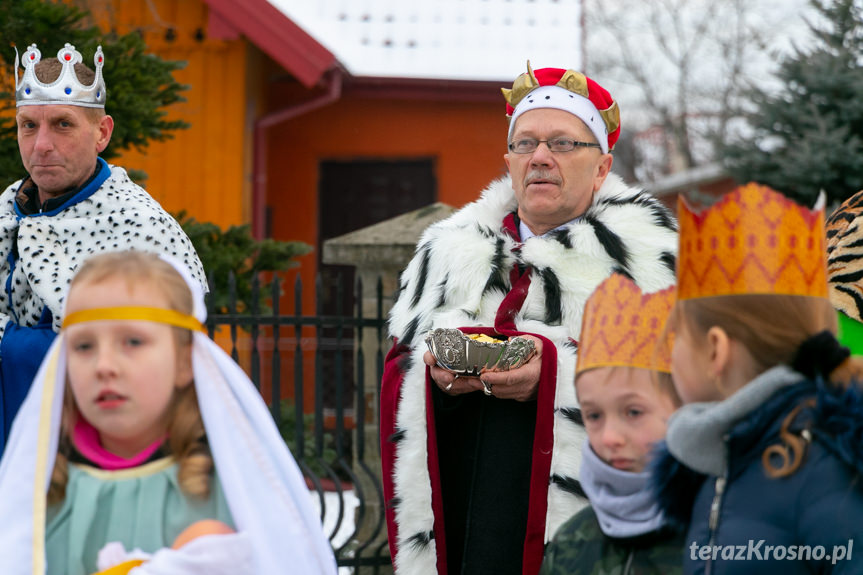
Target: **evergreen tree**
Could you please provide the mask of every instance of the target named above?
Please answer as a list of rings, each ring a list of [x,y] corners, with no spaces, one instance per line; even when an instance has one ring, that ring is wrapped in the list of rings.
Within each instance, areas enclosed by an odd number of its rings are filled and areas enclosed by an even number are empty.
[[[808,22],[815,41],[806,50],[796,46],[794,53],[780,64],[778,77],[785,87],[777,94],[769,94],[761,90],[754,90],[751,97],[756,109],[745,115],[753,133],[725,147],[723,156],[730,173],[740,182],[757,181],[770,186],[802,202],[811,204],[822,189],[831,201],[840,202],[863,188],[863,18],[859,0],[809,0],[820,17],[820,23]]]
[[[164,107],[182,100],[181,92],[187,88],[175,81],[171,72],[185,66],[183,62],[165,61],[157,56],[146,53],[146,45],[138,33],[123,34],[104,33],[88,22],[88,13],[62,0],[1,0],[0,7],[0,57],[1,74],[0,96],[0,175],[4,186],[23,176],[24,172],[18,152],[14,116],[14,78],[11,73],[14,65],[14,45],[22,55],[30,44],[37,44],[44,59],[56,57],[56,53],[67,41],[83,54],[83,62],[92,69],[96,46],[101,45],[105,54],[104,76],[108,93],[106,111],[116,120],[110,146],[100,155],[107,160],[132,147],[143,150],[151,140],[160,141],[170,137],[172,131],[188,127],[187,123],[178,120],[167,121]]]
[[[299,266],[295,258],[305,255],[312,251],[312,246],[298,241],[286,241],[270,239],[257,240],[252,236],[250,224],[230,226],[225,231],[212,222],[199,222],[184,211],[179,211],[175,216],[192,242],[212,284],[208,299],[214,313],[250,313],[253,299],[253,280],[262,272],[283,271]],[[268,301],[271,295],[272,275],[267,273],[267,280],[261,282],[258,287],[259,296],[257,313],[270,313]],[[233,287],[229,278],[233,274]],[[232,306],[231,301],[236,301],[236,307]]]

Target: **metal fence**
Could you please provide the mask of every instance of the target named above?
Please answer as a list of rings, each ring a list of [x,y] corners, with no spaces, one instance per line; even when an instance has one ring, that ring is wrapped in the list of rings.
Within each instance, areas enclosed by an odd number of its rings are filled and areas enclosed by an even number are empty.
[[[324,286],[319,276],[314,287],[315,315],[303,315],[304,288],[298,273],[292,287],[287,274],[271,276],[266,282],[253,277],[249,302],[238,302],[236,282],[232,276],[228,282],[228,305],[222,309],[212,309],[214,298],[208,297],[208,333],[244,368],[268,404],[273,417],[317,498],[325,531],[332,542],[339,566],[355,573],[391,573],[384,515],[385,506],[380,479],[377,409],[373,398],[377,398],[387,346],[381,279],[373,290],[375,312],[369,317],[363,317],[363,285],[359,279],[351,286],[356,304],[353,310],[341,310],[339,303],[346,300],[341,278],[333,285]],[[325,290],[336,290],[336,313],[324,314]],[[292,299],[292,305],[282,306]]]

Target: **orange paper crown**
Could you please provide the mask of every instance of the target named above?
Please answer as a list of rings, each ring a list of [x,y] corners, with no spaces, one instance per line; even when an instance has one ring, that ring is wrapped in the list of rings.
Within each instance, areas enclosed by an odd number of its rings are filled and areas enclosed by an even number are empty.
[[[585,304],[577,362],[576,373],[592,368],[611,366],[628,366],[670,372],[670,345],[657,348],[656,344],[662,334],[675,299],[675,291],[673,286],[659,292],[644,294],[633,281],[619,274],[613,274],[597,287]]]
[[[827,297],[825,233],[823,200],[813,211],[803,207],[768,187],[750,183],[724,196],[718,203],[698,214],[694,213],[681,197],[677,203],[680,235],[678,261],[678,300],[725,295],[752,294],[776,294]]]

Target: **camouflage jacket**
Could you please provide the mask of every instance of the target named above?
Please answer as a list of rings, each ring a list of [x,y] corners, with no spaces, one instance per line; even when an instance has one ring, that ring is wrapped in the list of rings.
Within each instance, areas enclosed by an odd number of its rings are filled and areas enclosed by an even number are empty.
[[[563,524],[547,547],[539,575],[682,575],[684,535],[663,530],[628,539],[617,539],[606,536],[601,530],[593,508],[586,508]]]

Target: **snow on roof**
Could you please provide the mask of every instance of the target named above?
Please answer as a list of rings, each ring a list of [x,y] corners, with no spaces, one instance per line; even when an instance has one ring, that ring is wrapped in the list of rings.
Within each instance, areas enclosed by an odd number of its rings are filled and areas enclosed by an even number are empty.
[[[529,59],[533,68],[552,67],[582,69],[582,0],[267,0],[334,54],[341,64],[354,76],[461,80],[510,81],[526,70],[525,62]]]

